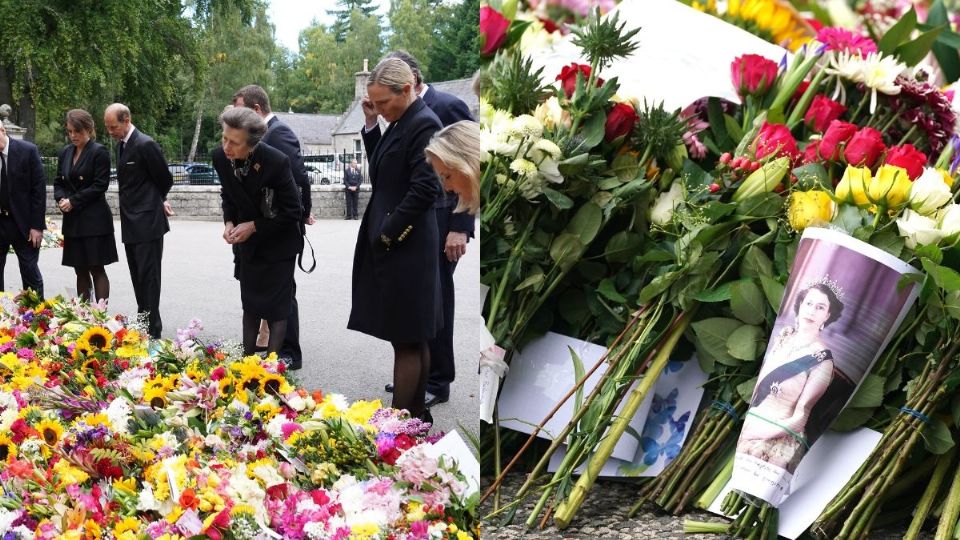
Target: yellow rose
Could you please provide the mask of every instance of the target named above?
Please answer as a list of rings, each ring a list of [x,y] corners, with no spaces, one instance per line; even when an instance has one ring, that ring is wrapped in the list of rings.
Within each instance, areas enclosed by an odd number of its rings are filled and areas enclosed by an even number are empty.
[[[840,200],[860,206],[865,205],[869,203],[866,193],[866,187],[870,185],[871,179],[871,174],[869,168],[865,167],[856,167],[848,165],[841,180],[835,190],[836,197]]]
[[[791,195],[788,210],[788,219],[792,228],[797,231],[801,231],[808,227],[822,224],[831,221],[834,203],[827,192],[816,190],[804,192],[795,192]]]
[[[891,165],[882,165],[878,170],[876,175],[870,183],[867,192],[868,198],[876,204],[884,204],[889,207],[899,206],[907,201],[912,184],[906,169]]]
[[[949,187],[952,188],[954,182],[954,178],[946,171],[942,169],[937,168],[936,171],[940,173],[943,178],[944,183]]]

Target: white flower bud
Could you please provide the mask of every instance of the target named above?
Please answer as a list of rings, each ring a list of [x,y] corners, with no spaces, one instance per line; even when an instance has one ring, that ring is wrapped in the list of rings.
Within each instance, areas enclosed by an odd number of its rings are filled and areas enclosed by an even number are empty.
[[[910,207],[915,211],[925,216],[930,216],[951,199],[952,195],[949,187],[944,183],[943,176],[934,168],[927,167],[918,179],[913,182],[909,195]]]
[[[658,196],[651,209],[650,214],[650,219],[653,224],[661,226],[665,225],[671,221],[676,207],[683,201],[684,195],[683,185],[679,182],[674,182],[668,191],[662,193]]]
[[[944,236],[943,232],[937,227],[937,223],[934,219],[922,215],[911,210],[905,210],[901,216],[896,221],[901,236],[905,238],[905,244],[909,249],[915,249],[919,246],[932,245],[936,245]]]

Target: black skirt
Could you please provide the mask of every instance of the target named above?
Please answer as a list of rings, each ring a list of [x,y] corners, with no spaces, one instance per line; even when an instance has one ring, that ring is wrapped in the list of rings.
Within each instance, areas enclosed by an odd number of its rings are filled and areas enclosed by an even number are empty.
[[[114,233],[104,235],[79,237],[64,237],[64,244],[62,262],[63,266],[79,267],[104,266],[118,261],[118,255]]]
[[[237,261],[235,268],[236,276],[240,282],[242,311],[268,321],[286,320],[289,316],[292,302],[295,264],[295,256],[278,262]]]

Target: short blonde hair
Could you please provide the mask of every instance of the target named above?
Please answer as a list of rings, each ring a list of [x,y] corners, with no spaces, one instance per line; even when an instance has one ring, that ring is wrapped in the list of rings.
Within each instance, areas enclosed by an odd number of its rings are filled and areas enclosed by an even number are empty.
[[[404,61],[399,58],[393,57],[381,60],[374,68],[371,72],[367,84],[368,87],[374,84],[378,84],[386,87],[396,94],[402,94],[404,85],[409,84],[412,90],[416,82],[412,69]]]
[[[425,148],[426,157],[432,164],[434,159],[442,161],[445,165],[466,175],[469,181],[469,190],[467,194],[461,196],[459,204],[455,211],[460,212],[465,210],[472,214],[478,212],[480,201],[479,187],[480,167],[480,145],[479,126],[478,122],[463,120],[450,125],[435,133]]]

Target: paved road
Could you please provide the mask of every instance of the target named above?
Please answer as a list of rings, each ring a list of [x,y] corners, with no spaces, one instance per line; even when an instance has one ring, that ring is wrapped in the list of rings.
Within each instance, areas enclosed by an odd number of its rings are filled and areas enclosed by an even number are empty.
[[[384,392],[384,384],[392,380],[392,350],[388,343],[345,328],[351,304],[351,273],[354,248],[360,221],[322,220],[307,230],[317,256],[317,268],[310,276],[297,271],[298,299],[300,303],[301,342],[304,352],[304,368],[297,373],[305,387],[341,393],[352,399],[381,399],[389,406],[391,396]],[[171,338],[195,316],[203,322],[205,338],[240,340],[241,310],[238,282],[232,278],[232,256],[229,246],[221,239],[222,223],[207,221],[174,220],[165,239],[162,275],[161,313],[164,325],[163,336]],[[457,374],[449,402],[435,407],[433,413],[437,426],[445,431],[456,429],[461,425],[476,433],[478,407],[476,365],[481,320],[478,288],[479,278],[479,255],[476,243],[471,243],[455,274],[457,304],[455,334]],[[111,283],[110,312],[135,314],[136,306],[119,232],[119,223],[115,223],[120,262],[106,267]],[[76,287],[73,269],[61,265],[62,249],[41,250],[40,266],[44,279],[46,295],[74,294]],[[10,254],[4,273],[6,287],[19,289],[21,285],[16,257]]]

